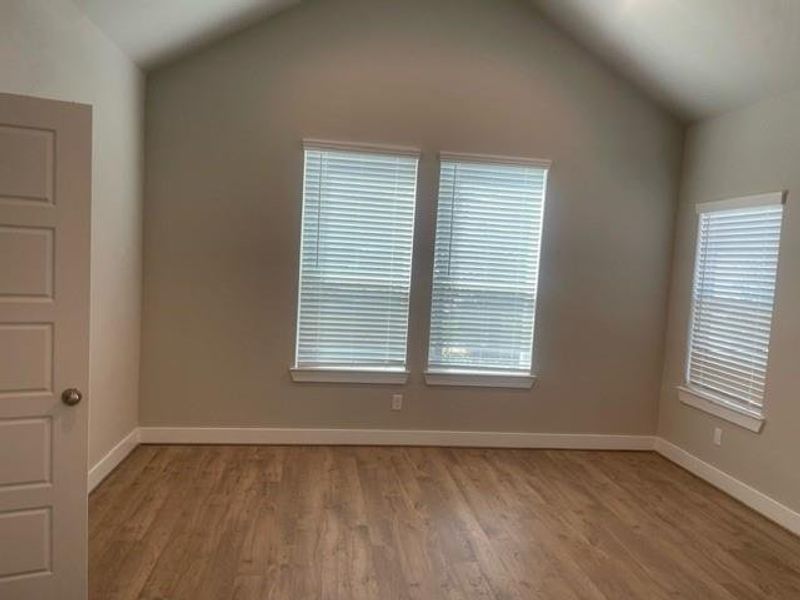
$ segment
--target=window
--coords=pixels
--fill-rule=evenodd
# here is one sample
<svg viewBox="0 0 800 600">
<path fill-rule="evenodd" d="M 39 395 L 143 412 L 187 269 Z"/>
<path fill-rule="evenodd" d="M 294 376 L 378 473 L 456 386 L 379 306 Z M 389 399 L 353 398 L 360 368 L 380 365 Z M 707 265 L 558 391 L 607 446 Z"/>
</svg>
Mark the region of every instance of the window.
<svg viewBox="0 0 800 600">
<path fill-rule="evenodd" d="M 407 332 L 418 156 L 412 152 L 308 143 L 305 147 L 305 161 L 296 355 L 292 378 L 298 381 L 351 381 L 401 383 L 405 381 Z"/>
<path fill-rule="evenodd" d="M 549 162 L 496 159 L 442 154 L 441 160 L 435 248 L 427 381 L 431 384 L 444 384 L 530 387 L 533 382 L 531 371 L 534 324 L 545 191 Z"/>
<path fill-rule="evenodd" d="M 689 346 L 686 379 L 688 390 L 699 394 L 699 398 L 733 409 L 740 414 L 758 417 L 762 415 L 775 290 L 783 209 L 783 194 L 769 194 L 720 202 L 698 205 L 699 223 L 692 302 Z"/>
</svg>

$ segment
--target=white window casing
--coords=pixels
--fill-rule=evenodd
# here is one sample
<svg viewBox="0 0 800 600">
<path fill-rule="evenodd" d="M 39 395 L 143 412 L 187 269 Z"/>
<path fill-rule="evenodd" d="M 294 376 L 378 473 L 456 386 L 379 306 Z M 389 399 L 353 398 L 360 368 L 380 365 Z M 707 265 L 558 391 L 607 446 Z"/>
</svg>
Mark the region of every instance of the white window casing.
<svg viewBox="0 0 800 600">
<path fill-rule="evenodd" d="M 531 372 L 538 278 L 547 178 L 550 163 L 546 161 L 500 157 L 442 153 L 440 157 L 440 168 L 428 361 L 426 380 L 430 385 L 464 385 L 531 388 L 535 379 Z"/>
<path fill-rule="evenodd" d="M 697 205 L 698 227 L 685 381 L 678 394 L 683 402 L 757 432 L 763 424 L 769 350 L 785 194 L 773 193 Z"/>
<path fill-rule="evenodd" d="M 304 145 L 304 176 L 296 350 L 292 378 L 296 381 L 375 383 L 404 383 L 406 376 L 406 352 L 419 151 L 402 148 L 306 141 Z"/>
</svg>

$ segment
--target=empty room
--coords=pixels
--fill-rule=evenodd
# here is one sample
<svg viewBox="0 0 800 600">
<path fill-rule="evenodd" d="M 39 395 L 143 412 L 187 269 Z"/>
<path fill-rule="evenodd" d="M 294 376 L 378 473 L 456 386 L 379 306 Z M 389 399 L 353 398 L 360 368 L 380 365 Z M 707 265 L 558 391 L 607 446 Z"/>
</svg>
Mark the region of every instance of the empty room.
<svg viewBox="0 0 800 600">
<path fill-rule="evenodd" d="M 800 600 L 800 1 L 781 0 L 0 0 L 0 600 Z"/>
</svg>

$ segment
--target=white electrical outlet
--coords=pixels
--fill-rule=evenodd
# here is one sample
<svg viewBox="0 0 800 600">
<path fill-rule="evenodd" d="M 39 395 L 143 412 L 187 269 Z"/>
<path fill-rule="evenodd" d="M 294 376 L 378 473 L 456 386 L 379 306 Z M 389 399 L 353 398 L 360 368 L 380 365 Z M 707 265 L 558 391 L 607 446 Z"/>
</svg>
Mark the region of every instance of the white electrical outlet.
<svg viewBox="0 0 800 600">
<path fill-rule="evenodd" d="M 392 394 L 392 402 L 391 406 L 392 410 L 397 411 L 402 410 L 403 400 L 403 394 Z"/>
<path fill-rule="evenodd" d="M 713 439 L 715 445 L 720 446 L 721 446 L 722 442 L 722 429 L 718 427 L 717 426 L 714 430 L 714 434 Z"/>
</svg>

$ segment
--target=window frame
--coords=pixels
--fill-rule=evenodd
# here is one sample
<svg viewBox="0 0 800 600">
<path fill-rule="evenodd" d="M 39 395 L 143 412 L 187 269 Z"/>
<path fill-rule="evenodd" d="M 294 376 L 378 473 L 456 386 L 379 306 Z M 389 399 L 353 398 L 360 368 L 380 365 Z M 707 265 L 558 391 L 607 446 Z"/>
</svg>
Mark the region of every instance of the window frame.
<svg viewBox="0 0 800 600">
<path fill-rule="evenodd" d="M 303 138 L 301 146 L 302 166 L 300 235 L 298 241 L 297 289 L 295 306 L 293 362 L 288 369 L 293 382 L 302 383 L 339 383 L 404 385 L 409 377 L 408 362 L 408 340 L 410 328 L 410 315 L 417 206 L 419 198 L 419 185 L 421 150 L 413 147 L 355 142 L 343 142 L 310 138 Z M 406 339 L 403 368 L 356 366 L 299 366 L 297 361 L 299 349 L 300 317 L 303 271 L 303 241 L 306 177 L 306 150 L 366 153 L 412 157 L 417 160 L 415 177 L 414 206 L 411 231 L 412 244 L 408 278 L 409 298 L 406 319 Z"/>
<path fill-rule="evenodd" d="M 761 410 L 756 410 L 752 407 L 692 383 L 690 379 L 692 350 L 696 316 L 695 309 L 696 298 L 695 289 L 699 272 L 702 238 L 700 228 L 702 216 L 707 213 L 785 205 L 787 192 L 781 191 L 740 197 L 705 203 L 696 204 L 695 249 L 690 290 L 689 313 L 682 384 L 677 387 L 679 400 L 684 404 L 725 420 L 755 433 L 760 433 L 766 420 L 766 395 L 762 401 Z M 774 303 L 777 298 L 778 273 L 776 272 L 775 288 L 770 325 L 774 323 Z M 783 232 L 781 227 L 780 240 Z"/>
<path fill-rule="evenodd" d="M 483 371 L 466 368 L 432 368 L 430 362 L 434 283 L 432 274 L 429 306 L 428 333 L 424 375 L 426 384 L 432 386 L 483 387 L 521 389 L 531 389 L 539 378 L 534 372 L 535 330 L 539 308 L 539 283 L 541 272 L 541 262 L 542 242 L 544 234 L 544 222 L 547 200 L 548 185 L 553 162 L 548 159 L 543 159 L 486 154 L 451 152 L 439 152 L 436 196 L 437 200 L 436 221 L 434 225 L 434 245 L 431 263 L 432 270 L 435 264 L 436 244 L 436 236 L 440 208 L 438 204 L 441 184 L 442 163 L 446 161 L 491 165 L 521 166 L 539 168 L 545 171 L 542 198 L 541 221 L 536 242 L 538 259 L 537 272 L 537 284 L 535 290 L 532 324 L 531 347 L 531 362 L 526 373 L 497 371 Z"/>
</svg>

